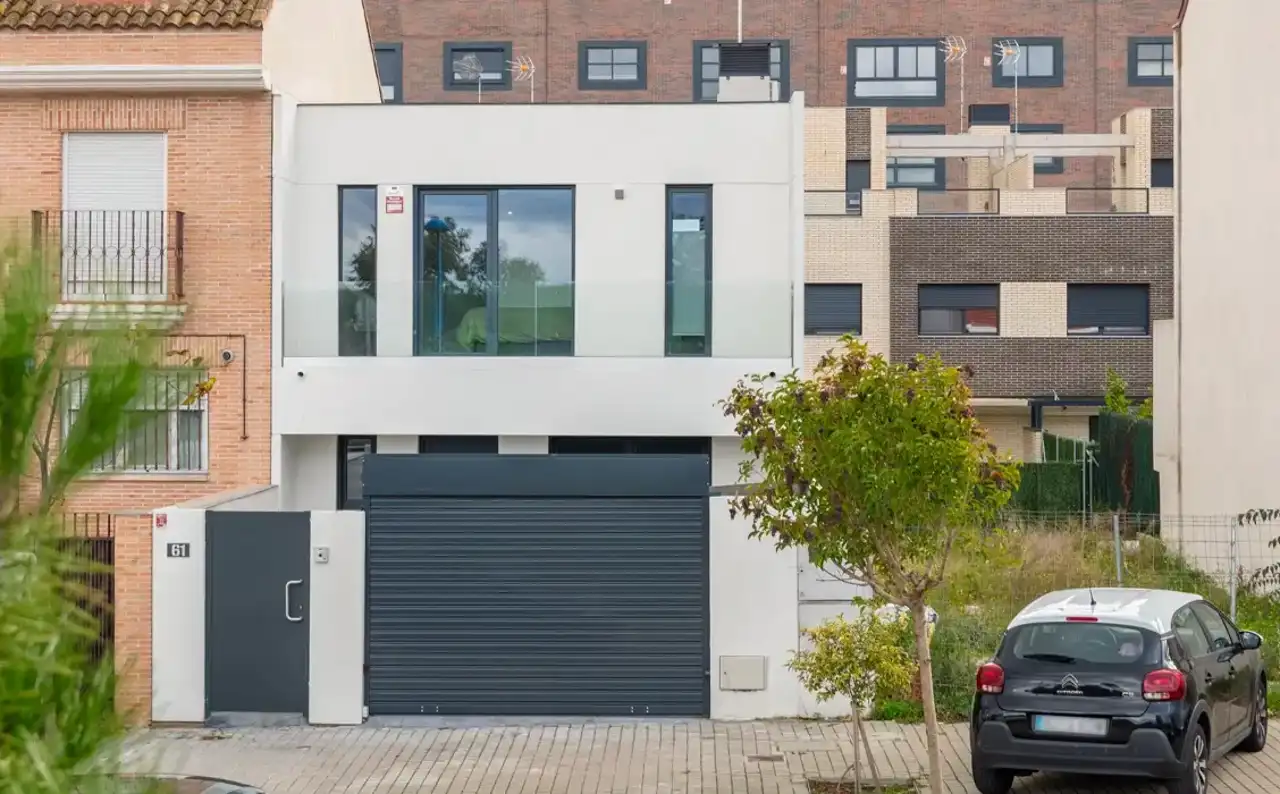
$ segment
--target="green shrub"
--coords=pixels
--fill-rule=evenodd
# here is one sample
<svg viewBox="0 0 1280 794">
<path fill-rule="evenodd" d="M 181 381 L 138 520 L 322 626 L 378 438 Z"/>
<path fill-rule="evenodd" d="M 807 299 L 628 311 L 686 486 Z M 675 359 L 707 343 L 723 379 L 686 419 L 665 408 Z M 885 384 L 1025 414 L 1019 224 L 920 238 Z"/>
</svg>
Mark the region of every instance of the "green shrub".
<svg viewBox="0 0 1280 794">
<path fill-rule="evenodd" d="M 1084 491 L 1081 464 L 1066 462 L 1024 463 L 1021 468 L 1022 476 L 1021 483 L 1011 502 L 1011 506 L 1018 510 L 1045 513 L 1071 513 L 1082 511 Z"/>
<path fill-rule="evenodd" d="M 923 708 L 920 703 L 908 700 L 887 700 L 874 705 L 871 716 L 871 720 L 898 722 L 911 724 L 923 722 Z"/>
</svg>

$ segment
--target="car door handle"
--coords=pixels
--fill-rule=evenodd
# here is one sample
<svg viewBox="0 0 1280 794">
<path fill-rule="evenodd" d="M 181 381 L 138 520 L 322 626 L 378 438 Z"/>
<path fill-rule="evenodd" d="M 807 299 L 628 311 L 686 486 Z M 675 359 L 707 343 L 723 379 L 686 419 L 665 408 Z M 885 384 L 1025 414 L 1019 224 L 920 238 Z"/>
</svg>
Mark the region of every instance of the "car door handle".
<svg viewBox="0 0 1280 794">
<path fill-rule="evenodd" d="M 301 616 L 293 617 L 291 606 L 291 588 L 302 584 L 304 580 L 291 580 L 286 582 L 285 587 L 285 616 L 288 621 L 293 622 L 300 622 L 304 619 Z"/>
</svg>

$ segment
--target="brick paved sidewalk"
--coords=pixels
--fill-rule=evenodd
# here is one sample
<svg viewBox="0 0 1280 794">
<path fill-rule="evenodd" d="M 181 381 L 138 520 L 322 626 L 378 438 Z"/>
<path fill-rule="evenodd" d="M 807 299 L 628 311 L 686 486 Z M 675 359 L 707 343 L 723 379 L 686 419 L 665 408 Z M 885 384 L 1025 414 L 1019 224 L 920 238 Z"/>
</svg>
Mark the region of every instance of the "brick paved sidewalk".
<svg viewBox="0 0 1280 794">
<path fill-rule="evenodd" d="M 210 775 L 258 785 L 269 794 L 568 794 L 805 794 L 805 777 L 837 777 L 852 759 L 852 745 L 844 725 L 805 721 L 720 722 L 680 721 L 497 722 L 479 721 L 396 722 L 346 728 L 258 728 L 218 731 L 198 729 L 153 730 L 137 735 L 130 742 L 127 758 L 133 771 Z M 1214 794 L 1269 794 L 1280 790 L 1280 747 L 1254 756 L 1235 754 L 1214 768 Z M 881 774 L 898 778 L 920 776 L 925 755 L 922 728 L 878 723 L 872 725 L 872 744 Z M 1017 790 L 1029 794 L 1133 794 L 1163 791 L 1159 786 L 1120 786 L 1088 780 L 1037 776 L 1020 782 Z M 970 794 L 966 726 L 954 725 L 945 729 L 943 748 L 949 794 Z"/>
</svg>

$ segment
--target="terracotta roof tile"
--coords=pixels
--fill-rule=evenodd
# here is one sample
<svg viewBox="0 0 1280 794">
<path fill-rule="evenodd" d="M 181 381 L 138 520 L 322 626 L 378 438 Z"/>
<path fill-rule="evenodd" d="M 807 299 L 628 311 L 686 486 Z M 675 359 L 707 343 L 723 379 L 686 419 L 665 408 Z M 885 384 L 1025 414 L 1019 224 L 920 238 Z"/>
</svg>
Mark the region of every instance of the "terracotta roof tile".
<svg viewBox="0 0 1280 794">
<path fill-rule="evenodd" d="M 261 29 L 270 9 L 271 0 L 136 0 L 132 2 L 85 0 L 78 2 L 62 2 L 58 0 L 0 0 L 0 30 L 35 31 L 89 31 L 187 29 Z"/>
</svg>

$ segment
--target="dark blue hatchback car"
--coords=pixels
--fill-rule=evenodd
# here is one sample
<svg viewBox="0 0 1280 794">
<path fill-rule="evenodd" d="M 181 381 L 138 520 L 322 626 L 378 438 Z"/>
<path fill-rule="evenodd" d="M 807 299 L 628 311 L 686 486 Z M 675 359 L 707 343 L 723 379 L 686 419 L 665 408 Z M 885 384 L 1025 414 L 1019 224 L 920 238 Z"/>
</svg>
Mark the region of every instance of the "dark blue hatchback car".
<svg viewBox="0 0 1280 794">
<path fill-rule="evenodd" d="M 978 669 L 971 727 L 972 774 L 981 794 L 1007 794 L 1016 778 L 1044 771 L 1163 780 L 1171 794 L 1207 794 L 1210 763 L 1235 748 L 1254 753 L 1264 748 L 1267 734 L 1267 683 L 1259 652 L 1261 636 L 1238 630 L 1224 614 L 1197 595 L 1168 591 L 1115 588 L 1051 592 L 1026 607 L 1010 624 L 994 657 Z"/>
</svg>

